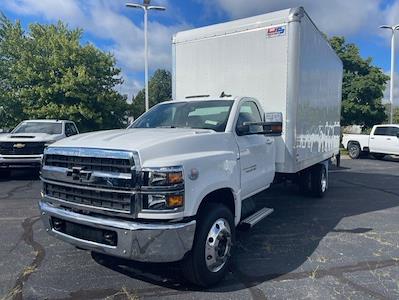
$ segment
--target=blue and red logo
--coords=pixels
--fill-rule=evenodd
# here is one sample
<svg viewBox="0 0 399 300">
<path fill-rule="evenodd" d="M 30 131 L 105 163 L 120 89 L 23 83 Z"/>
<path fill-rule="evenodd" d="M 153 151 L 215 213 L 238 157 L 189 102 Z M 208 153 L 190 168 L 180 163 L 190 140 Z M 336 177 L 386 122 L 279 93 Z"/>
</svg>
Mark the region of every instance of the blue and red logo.
<svg viewBox="0 0 399 300">
<path fill-rule="evenodd" d="M 267 36 L 269 37 L 273 37 L 280 36 L 284 35 L 286 31 L 286 27 L 284 26 L 278 26 L 276 27 L 272 27 L 267 29 Z"/>
</svg>

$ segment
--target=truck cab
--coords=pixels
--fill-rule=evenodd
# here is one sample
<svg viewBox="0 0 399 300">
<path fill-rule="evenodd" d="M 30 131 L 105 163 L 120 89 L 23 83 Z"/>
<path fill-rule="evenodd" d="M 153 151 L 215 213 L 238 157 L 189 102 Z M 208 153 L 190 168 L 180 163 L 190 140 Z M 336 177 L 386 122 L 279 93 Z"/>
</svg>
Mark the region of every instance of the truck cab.
<svg viewBox="0 0 399 300">
<path fill-rule="evenodd" d="M 229 97 L 217 99 L 198 98 L 186 100 L 165 102 L 154 107 L 135 121 L 128 129 L 84 134 L 62 140 L 46 149 L 42 167 L 43 195 L 40 206 L 47 231 L 57 237 L 82 248 L 141 261 L 161 262 L 182 260 L 192 248 L 195 258 L 187 259 L 190 263 L 197 262 L 201 278 L 200 283 L 205 285 L 221 278 L 234 239 L 235 228 L 242 219 L 241 205 L 244 200 L 269 187 L 275 176 L 275 137 L 281 135 L 282 121 L 264 122 L 265 116 L 258 100 L 248 97 Z M 206 249 L 208 260 L 198 260 L 196 252 Z M 84 226 L 90 233 L 82 234 Z M 195 235 L 201 235 L 200 239 L 193 240 Z M 147 222 L 157 220 L 153 225 Z"/>
<path fill-rule="evenodd" d="M 82 134 L 65 139 L 49 146 L 45 151 L 42 170 L 43 192 L 40 208 L 46 229 L 51 234 L 81 248 L 140 261 L 163 262 L 183 260 L 187 278 L 199 285 L 207 285 L 218 282 L 225 274 L 235 236 L 235 229 L 240 223 L 252 226 L 274 210 L 265 207 L 261 210 L 244 215 L 243 204 L 252 196 L 268 188 L 274 180 L 276 161 L 276 141 L 283 131 L 281 113 L 265 114 L 258 100 L 251 97 L 206 98 L 192 97 L 182 100 L 165 102 L 157 105 L 139 118 L 127 129 Z M 327 190 L 327 167 L 321 163 L 318 168 L 312 168 L 312 186 L 323 193 Z"/>
<path fill-rule="evenodd" d="M 371 153 L 386 154 L 399 155 L 399 125 L 395 124 L 390 124 L 386 125 L 380 125 L 374 126 L 370 135 L 369 150 Z"/>
</svg>

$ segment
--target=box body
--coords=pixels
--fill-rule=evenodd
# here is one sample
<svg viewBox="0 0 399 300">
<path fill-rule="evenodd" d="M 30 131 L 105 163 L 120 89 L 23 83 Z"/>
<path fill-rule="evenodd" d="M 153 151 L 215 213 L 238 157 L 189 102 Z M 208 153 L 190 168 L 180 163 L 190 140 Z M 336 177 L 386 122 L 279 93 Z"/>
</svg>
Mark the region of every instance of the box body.
<svg viewBox="0 0 399 300">
<path fill-rule="evenodd" d="M 276 141 L 277 152 L 276 171 L 283 173 L 294 173 L 331 157 L 339 151 L 341 97 L 343 69 L 342 63 L 327 41 L 302 8 L 284 10 L 253 17 L 177 33 L 173 39 L 173 99 L 182 99 L 191 95 L 208 95 L 218 98 L 222 92 L 236 96 L 244 96 L 253 97 L 259 100 L 265 112 L 283 112 L 283 136 Z"/>
</svg>

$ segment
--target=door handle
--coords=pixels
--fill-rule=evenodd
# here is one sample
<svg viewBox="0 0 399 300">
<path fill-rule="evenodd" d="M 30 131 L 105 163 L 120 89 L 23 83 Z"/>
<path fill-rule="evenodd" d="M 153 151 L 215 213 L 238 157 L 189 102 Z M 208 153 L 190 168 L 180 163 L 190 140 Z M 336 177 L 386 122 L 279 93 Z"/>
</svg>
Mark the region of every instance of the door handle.
<svg viewBox="0 0 399 300">
<path fill-rule="evenodd" d="M 370 139 L 374 139 L 374 137 L 370 137 Z"/>
<path fill-rule="evenodd" d="M 387 140 L 391 140 L 391 138 L 387 138 Z"/>
</svg>

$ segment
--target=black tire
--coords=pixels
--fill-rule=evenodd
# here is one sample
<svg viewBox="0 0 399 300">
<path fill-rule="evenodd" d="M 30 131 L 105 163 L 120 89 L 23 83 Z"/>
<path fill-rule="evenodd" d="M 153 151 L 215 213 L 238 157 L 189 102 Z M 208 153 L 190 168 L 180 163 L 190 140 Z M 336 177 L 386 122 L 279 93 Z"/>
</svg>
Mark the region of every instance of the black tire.
<svg viewBox="0 0 399 300">
<path fill-rule="evenodd" d="M 357 143 L 350 142 L 348 145 L 347 150 L 348 148 L 348 154 L 351 159 L 358 159 L 360 157 L 361 151 L 360 145 Z"/>
<path fill-rule="evenodd" d="M 225 205 L 216 203 L 208 203 L 203 207 L 199 213 L 197 221 L 196 232 L 192 249 L 182 261 L 182 271 L 187 280 L 196 285 L 204 287 L 211 286 L 221 281 L 224 277 L 228 269 L 231 262 L 231 251 L 235 241 L 235 231 L 234 218 L 230 210 Z M 228 255 L 225 256 L 227 260 L 221 267 L 221 268 L 213 272 L 209 269 L 207 265 L 205 248 L 210 230 L 220 219 L 226 220 L 230 228 L 231 236 L 231 245 Z"/>
<path fill-rule="evenodd" d="M 311 168 L 311 192 L 312 196 L 319 198 L 321 198 L 324 196 L 328 189 L 328 177 L 327 170 L 324 164 L 319 164 Z"/>
<path fill-rule="evenodd" d="M 336 166 L 339 168 L 341 164 L 341 153 L 339 152 L 336 156 Z"/>
<path fill-rule="evenodd" d="M 311 174 L 310 169 L 306 169 L 302 171 L 301 171 L 298 176 L 299 176 L 298 181 L 298 185 L 300 193 L 304 195 L 308 195 L 311 191 Z"/>
<path fill-rule="evenodd" d="M 380 160 L 381 160 L 386 156 L 385 154 L 377 153 L 372 153 L 372 155 L 375 159 Z"/>
<path fill-rule="evenodd" d="M 0 179 L 8 179 L 10 177 L 11 173 L 10 169 L 6 168 L 1 169 L 0 167 Z"/>
</svg>

